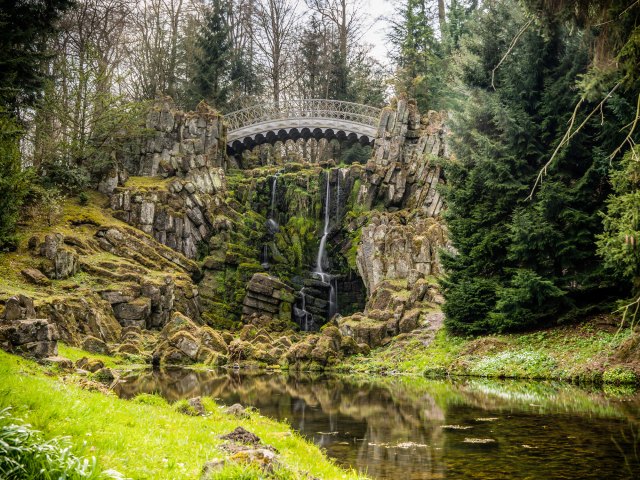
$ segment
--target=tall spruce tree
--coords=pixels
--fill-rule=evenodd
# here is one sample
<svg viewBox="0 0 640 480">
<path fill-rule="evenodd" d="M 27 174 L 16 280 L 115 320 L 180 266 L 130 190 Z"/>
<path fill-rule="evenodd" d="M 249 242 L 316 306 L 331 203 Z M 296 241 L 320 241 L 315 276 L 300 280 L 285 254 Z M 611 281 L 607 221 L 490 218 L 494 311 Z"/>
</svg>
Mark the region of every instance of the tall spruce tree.
<svg viewBox="0 0 640 480">
<path fill-rule="evenodd" d="M 453 331 L 469 334 L 520 329 L 564 319 L 586 312 L 609 299 L 616 286 L 595 254 L 595 237 L 602 229 L 599 213 L 608 192 L 606 176 L 609 164 L 605 154 L 622 138 L 615 129 L 621 127 L 629 102 L 621 96 L 607 112 L 611 131 L 604 132 L 592 120 L 572 139 L 571 148 L 563 150 L 531 202 L 527 198 L 538 172 L 563 136 L 575 105 L 579 99 L 575 86 L 576 78 L 588 69 L 587 49 L 579 33 L 572 34 L 561 25 L 548 26 L 544 32 L 531 23 L 499 69 L 494 70 L 518 32 L 528 21 L 517 2 L 507 0 L 490 4 L 474 26 L 472 34 L 463 44 L 461 71 L 469 97 L 465 110 L 456 116 L 453 147 L 457 158 L 445 167 L 447 185 L 444 191 L 448 206 L 446 217 L 456 254 L 444 254 L 443 263 L 448 274 L 444 281 L 446 325 Z M 585 121 L 586 113 L 578 113 L 575 124 Z"/>
<path fill-rule="evenodd" d="M 23 170 L 19 145 L 22 134 L 19 118 L 22 109 L 35 103 L 41 95 L 47 75 L 43 68 L 48 55 L 46 39 L 56 31 L 56 22 L 72 4 L 71 0 L 25 1 L 20 2 L 0 0 L 0 251 L 15 247 L 15 229 L 21 207 L 29 186 L 28 173 Z"/>
<path fill-rule="evenodd" d="M 396 12 L 397 19 L 393 22 L 389 37 L 394 49 L 393 59 L 396 66 L 395 83 L 395 88 L 398 93 L 404 93 L 415 99 L 421 110 L 436 109 L 440 108 L 443 97 L 445 69 L 441 46 L 433 26 L 435 12 L 430 11 L 427 0 L 405 0 L 398 8 Z"/>
<path fill-rule="evenodd" d="M 228 0 L 213 0 L 204 23 L 199 32 L 196 44 L 198 51 L 195 61 L 195 67 L 190 89 L 193 105 L 197 104 L 200 100 L 204 100 L 211 105 L 218 109 L 223 110 L 226 106 L 229 99 L 232 68 L 234 61 L 233 48 L 230 36 L 230 27 L 228 21 L 231 5 Z"/>
<path fill-rule="evenodd" d="M 46 45 L 46 39 L 56 31 L 56 22 L 72 4 L 72 0 L 52 0 L 42 1 L 28 0 L 19 2 L 0 0 L 0 102 L 9 112 L 14 113 L 23 105 L 31 105 L 38 97 L 47 76 L 42 66 L 49 55 Z"/>
</svg>

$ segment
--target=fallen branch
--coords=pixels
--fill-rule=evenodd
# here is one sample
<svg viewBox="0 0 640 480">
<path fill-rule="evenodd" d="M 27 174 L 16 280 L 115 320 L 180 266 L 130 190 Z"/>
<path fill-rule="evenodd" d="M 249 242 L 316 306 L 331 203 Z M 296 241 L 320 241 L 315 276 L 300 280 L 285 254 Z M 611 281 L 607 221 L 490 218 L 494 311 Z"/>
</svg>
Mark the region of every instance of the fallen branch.
<svg viewBox="0 0 640 480">
<path fill-rule="evenodd" d="M 572 132 L 572 129 L 579 109 L 584 101 L 584 97 L 580 99 L 573 112 L 569 123 L 569 127 L 547 163 L 540 170 L 527 200 L 532 200 L 537 186 L 542 183 L 542 179 L 546 175 L 548 167 L 551 165 L 561 148 L 567 144 L 585 125 L 596 112 L 598 111 L 617 89 L 622 84 L 618 82 L 596 107 L 591 111 L 577 129 Z"/>
<path fill-rule="evenodd" d="M 638 97 L 635 117 L 631 125 L 631 127 L 627 135 L 623 141 L 614 151 L 609 157 L 610 163 L 614 158 L 619 153 L 626 143 L 629 143 L 638 123 L 638 120 L 640 116 L 640 94 Z"/>
<path fill-rule="evenodd" d="M 511 52 L 519 39 L 524 33 L 534 20 L 530 19 L 520 30 L 513 39 L 507 51 L 492 71 L 491 87 L 496 90 L 494 82 L 495 80 L 495 73 Z"/>
<path fill-rule="evenodd" d="M 631 321 L 630 328 L 633 329 L 636 321 L 638 312 L 640 309 L 640 294 L 635 300 L 624 306 L 615 311 L 614 313 L 621 311 L 623 311 L 623 314 L 620 326 L 618 330 L 615 335 L 617 336 L 620 332 L 624 326 L 627 315 L 629 312 L 629 310 L 635 306 L 635 309 L 631 315 Z"/>
</svg>

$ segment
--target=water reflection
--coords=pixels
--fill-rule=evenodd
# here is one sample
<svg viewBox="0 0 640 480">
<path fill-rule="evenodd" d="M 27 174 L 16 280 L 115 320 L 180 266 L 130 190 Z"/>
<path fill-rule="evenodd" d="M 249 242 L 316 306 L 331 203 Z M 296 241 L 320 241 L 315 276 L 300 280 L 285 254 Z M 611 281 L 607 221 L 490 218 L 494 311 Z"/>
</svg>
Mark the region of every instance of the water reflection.
<svg viewBox="0 0 640 480">
<path fill-rule="evenodd" d="M 636 478 L 640 476 L 639 395 L 612 398 L 599 391 L 586 391 L 566 384 L 472 380 L 454 382 L 394 378 L 362 379 L 317 375 L 252 374 L 236 372 L 197 372 L 186 370 L 147 371 L 125 378 L 117 388 L 118 395 L 129 398 L 139 393 L 159 393 L 170 401 L 199 395 L 215 397 L 225 404 L 239 403 L 256 407 L 264 415 L 286 421 L 323 448 L 341 464 L 353 467 L 377 479 L 427 479 L 450 478 L 501 479 Z"/>
</svg>

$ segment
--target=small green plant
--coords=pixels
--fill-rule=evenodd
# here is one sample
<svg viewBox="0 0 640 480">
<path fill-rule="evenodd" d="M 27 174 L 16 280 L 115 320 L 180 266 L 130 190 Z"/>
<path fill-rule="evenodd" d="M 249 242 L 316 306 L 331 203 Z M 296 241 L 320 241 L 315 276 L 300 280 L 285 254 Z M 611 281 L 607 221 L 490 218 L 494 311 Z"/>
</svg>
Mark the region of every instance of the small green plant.
<svg viewBox="0 0 640 480">
<path fill-rule="evenodd" d="M 615 367 L 605 371 L 602 378 L 604 383 L 609 384 L 619 385 L 628 384 L 634 384 L 638 383 L 638 378 L 634 372 L 630 370 L 623 367 Z"/>
<path fill-rule="evenodd" d="M 168 402 L 161 396 L 157 394 L 149 394 L 143 393 L 135 396 L 132 401 L 136 403 L 147 405 L 161 406 L 166 407 Z"/>
<path fill-rule="evenodd" d="M 87 205 L 89 201 L 89 197 L 87 193 L 85 192 L 80 192 L 79 196 L 78 194 L 78 199 L 79 205 L 84 206 L 86 206 Z"/>
<path fill-rule="evenodd" d="M 186 400 L 182 399 L 174 403 L 172 407 L 176 411 L 183 414 L 191 416 L 198 416 L 198 413 L 194 407 Z"/>
<path fill-rule="evenodd" d="M 100 472 L 97 467 L 95 458 L 87 459 L 81 459 L 71 453 L 68 437 L 59 437 L 48 440 L 44 440 L 40 432 L 31 428 L 28 424 L 21 425 L 13 422 L 9 414 L 9 407 L 0 411 L 0 466 L 0 477 L 6 479 L 40 479 L 44 480 L 63 479 L 116 479 L 125 478 L 117 472 L 113 471 Z"/>
</svg>

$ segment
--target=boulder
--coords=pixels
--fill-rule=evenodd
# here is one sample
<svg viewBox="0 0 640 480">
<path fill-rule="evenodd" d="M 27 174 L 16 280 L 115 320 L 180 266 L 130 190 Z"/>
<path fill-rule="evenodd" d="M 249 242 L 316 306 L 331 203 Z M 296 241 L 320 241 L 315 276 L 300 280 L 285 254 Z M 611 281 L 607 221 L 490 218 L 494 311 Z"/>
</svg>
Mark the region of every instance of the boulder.
<svg viewBox="0 0 640 480">
<path fill-rule="evenodd" d="M 8 322 L 24 319 L 35 318 L 36 316 L 33 299 L 21 294 L 9 298 L 5 303 L 5 307 L 2 319 Z"/>
<path fill-rule="evenodd" d="M 226 355 L 228 352 L 228 347 L 221 333 L 216 331 L 209 327 L 202 327 L 199 332 L 199 336 L 201 340 L 201 344 L 212 350 L 212 351 Z"/>
<path fill-rule="evenodd" d="M 200 397 L 195 397 L 188 400 L 188 404 L 192 407 L 196 414 L 202 416 L 206 415 L 206 410 L 203 405 Z"/>
<path fill-rule="evenodd" d="M 194 361 L 197 359 L 198 349 L 199 351 L 200 346 L 196 338 L 188 332 L 184 331 L 180 331 L 173 335 L 169 340 L 170 345 L 174 347 L 180 351 L 189 358 Z"/>
<path fill-rule="evenodd" d="M 81 346 L 82 349 L 88 352 L 93 353 L 106 355 L 110 355 L 110 350 L 105 342 L 95 337 L 91 336 L 88 336 L 83 339 Z"/>
<path fill-rule="evenodd" d="M 104 368 L 105 366 L 103 362 L 99 359 L 83 357 L 76 362 L 75 366 L 80 369 L 85 370 L 89 372 L 94 373 Z"/>
<path fill-rule="evenodd" d="M 21 271 L 21 273 L 25 278 L 29 282 L 36 285 L 41 286 L 47 286 L 51 284 L 50 279 L 39 270 L 35 268 L 26 268 Z"/>
<path fill-rule="evenodd" d="M 10 323 L 6 323 L 0 327 L 0 344 L 9 350 L 27 356 L 38 358 L 53 357 L 58 355 L 57 342 L 59 335 L 56 326 L 45 319 L 30 319 L 28 320 L 17 320 Z"/>
<path fill-rule="evenodd" d="M 71 370 L 75 367 L 73 363 L 70 359 L 60 356 L 53 356 L 51 357 L 47 357 L 42 360 L 41 363 L 59 368 L 61 370 Z"/>
<path fill-rule="evenodd" d="M 60 233 L 56 234 L 47 235 L 43 243 L 40 247 L 40 255 L 46 259 L 41 266 L 44 273 L 48 278 L 57 280 L 64 279 L 76 274 L 78 263 L 78 255 L 72 250 L 64 246 L 64 236 Z"/>
<path fill-rule="evenodd" d="M 252 321 L 256 316 L 260 318 L 259 323 L 264 324 L 266 319 L 271 319 L 276 322 L 291 320 L 292 307 L 295 300 L 294 290 L 276 278 L 262 273 L 257 273 L 252 276 L 246 287 L 246 294 L 243 301 L 242 318 L 245 323 Z"/>
</svg>

